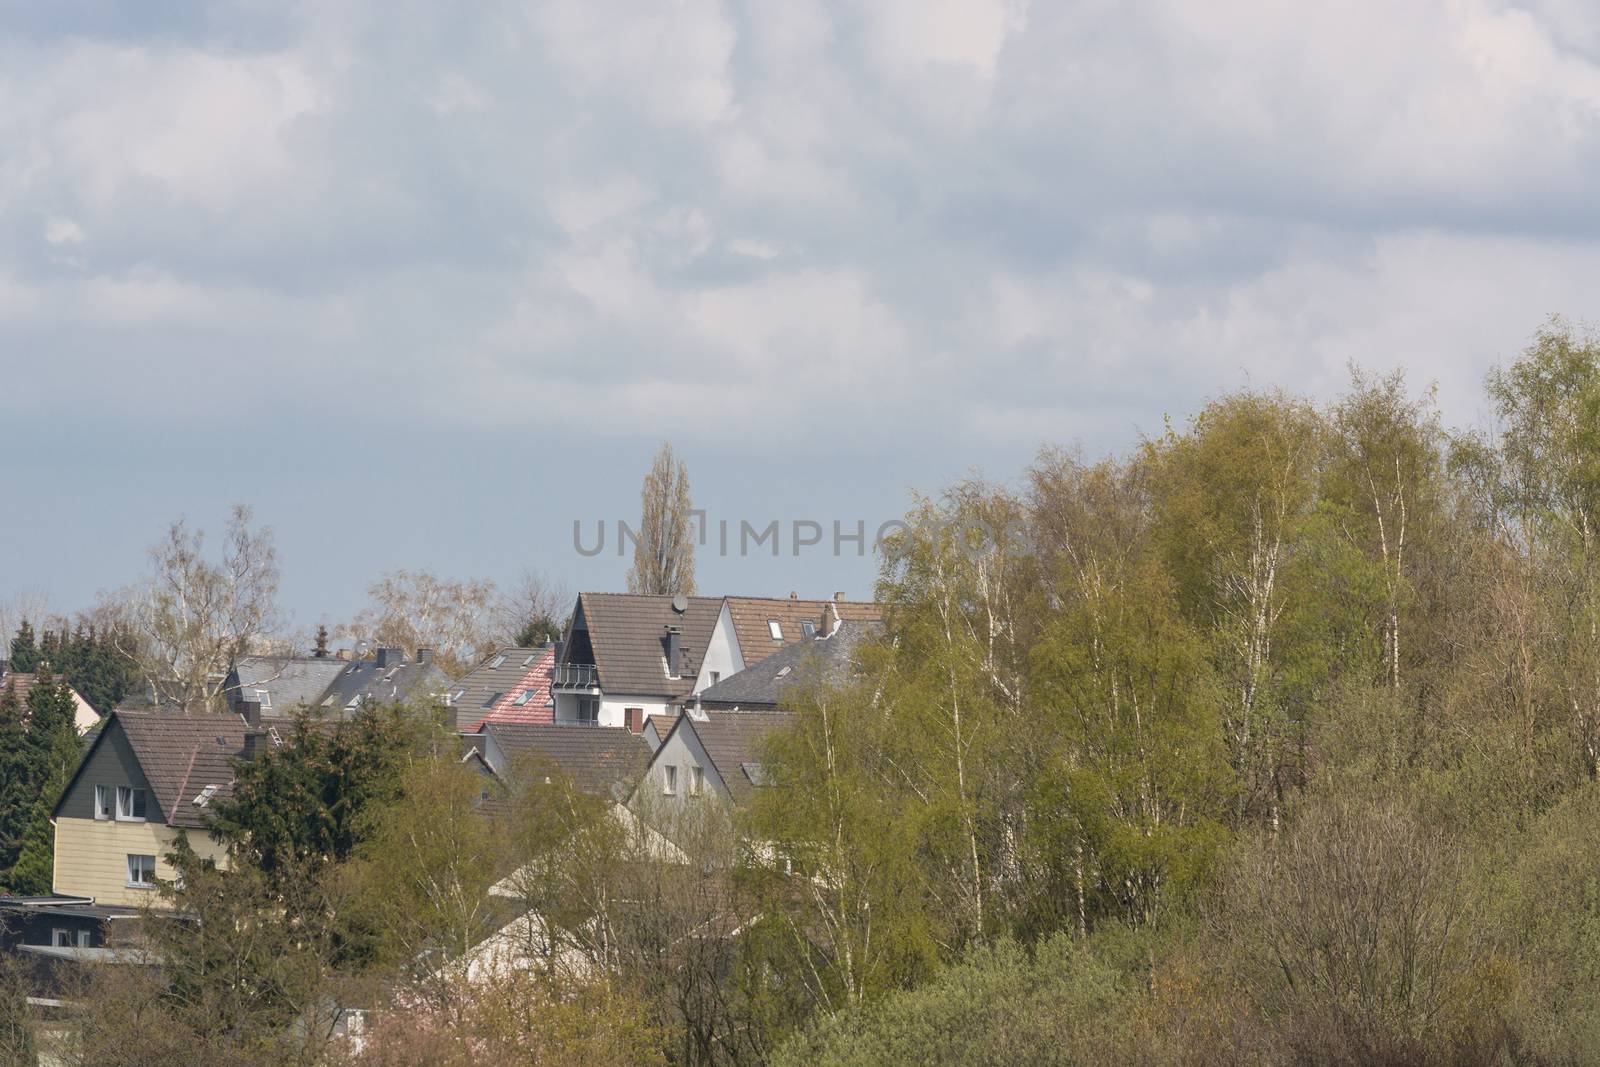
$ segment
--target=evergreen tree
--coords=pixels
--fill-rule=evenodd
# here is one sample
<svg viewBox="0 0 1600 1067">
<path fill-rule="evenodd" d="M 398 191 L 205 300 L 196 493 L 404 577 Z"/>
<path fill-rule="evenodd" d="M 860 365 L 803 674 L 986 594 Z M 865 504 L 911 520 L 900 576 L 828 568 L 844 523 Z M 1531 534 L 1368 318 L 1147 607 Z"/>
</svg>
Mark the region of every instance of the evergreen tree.
<svg viewBox="0 0 1600 1067">
<path fill-rule="evenodd" d="M 11 643 L 10 652 L 9 669 L 16 672 L 29 673 L 35 670 L 40 660 L 40 656 L 32 626 L 24 619 Z"/>
<path fill-rule="evenodd" d="M 26 827 L 19 855 L 9 880 L 14 891 L 29 896 L 50 893 L 53 877 L 53 830 L 49 814 L 82 757 L 82 744 L 74 724 L 75 704 L 67 685 L 53 676 L 47 663 L 41 663 L 38 677 L 28 699 L 27 770 L 31 789 Z"/>
<path fill-rule="evenodd" d="M 30 792 L 27 741 L 23 724 L 22 703 L 14 682 L 8 682 L 0 693 L 0 888 L 9 887 L 11 874 L 17 860 L 28 817 Z"/>
</svg>

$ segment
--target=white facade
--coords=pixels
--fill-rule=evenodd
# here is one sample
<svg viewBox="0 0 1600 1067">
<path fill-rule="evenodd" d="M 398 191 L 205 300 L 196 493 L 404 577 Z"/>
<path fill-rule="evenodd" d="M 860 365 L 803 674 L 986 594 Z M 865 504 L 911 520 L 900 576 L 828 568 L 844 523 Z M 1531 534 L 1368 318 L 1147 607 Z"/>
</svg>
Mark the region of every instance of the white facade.
<svg viewBox="0 0 1600 1067">
<path fill-rule="evenodd" d="M 645 715 L 664 714 L 669 710 L 669 703 L 658 695 L 642 697 L 623 696 L 601 693 L 597 688 L 584 693 L 557 691 L 554 695 L 554 722 L 571 724 L 580 722 L 582 713 L 581 705 L 584 700 L 592 700 L 598 703 L 598 715 L 596 726 L 626 727 L 626 708 L 641 708 Z"/>
<path fill-rule="evenodd" d="M 697 694 L 711 685 L 744 669 L 745 663 L 736 636 L 728 603 L 724 601 L 709 640 L 693 690 Z"/>
</svg>

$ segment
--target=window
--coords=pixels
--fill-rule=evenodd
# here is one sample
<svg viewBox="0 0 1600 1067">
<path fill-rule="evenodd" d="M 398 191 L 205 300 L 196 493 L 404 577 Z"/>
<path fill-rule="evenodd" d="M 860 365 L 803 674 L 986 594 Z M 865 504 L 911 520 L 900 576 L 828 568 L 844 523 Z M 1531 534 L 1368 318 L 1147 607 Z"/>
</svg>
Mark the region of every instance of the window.
<svg viewBox="0 0 1600 1067">
<path fill-rule="evenodd" d="M 270 710 L 272 706 L 270 692 L 268 689 L 260 688 L 256 688 L 255 691 L 256 698 L 263 710 Z"/>
<path fill-rule="evenodd" d="M 768 620 L 769 630 L 772 640 L 783 641 L 783 633 L 779 619 L 774 618 Z"/>
<path fill-rule="evenodd" d="M 718 683 L 721 677 L 720 672 L 714 671 L 709 672 L 710 684 L 714 685 Z"/>
<path fill-rule="evenodd" d="M 691 796 L 698 796 L 702 794 L 704 786 L 704 772 L 702 767 L 698 766 L 693 766 L 690 771 L 689 792 Z"/>
<path fill-rule="evenodd" d="M 527 705 L 533 694 L 533 690 L 528 689 L 522 691 L 513 702 L 514 706 L 521 707 Z"/>
<path fill-rule="evenodd" d="M 488 669 L 493 670 L 498 669 L 504 665 L 506 659 L 506 655 L 497 655 L 488 665 Z"/>
<path fill-rule="evenodd" d="M 155 856 L 128 854 L 127 859 L 127 886 L 131 888 L 153 888 L 155 884 Z"/>
<path fill-rule="evenodd" d="M 802 627 L 803 633 L 806 638 L 814 638 L 816 634 L 816 626 L 814 622 L 807 620 L 802 622 Z"/>
<path fill-rule="evenodd" d="M 117 791 L 117 805 L 116 818 L 120 821 L 145 821 L 147 812 L 146 790 L 125 786 L 118 786 Z"/>
<path fill-rule="evenodd" d="M 98 820 L 109 820 L 113 818 L 113 788 L 108 785 L 95 785 L 95 797 L 94 818 Z"/>
<path fill-rule="evenodd" d="M 677 767 L 673 765 L 665 765 L 664 772 L 663 791 L 664 795 L 674 795 L 676 791 Z"/>
<path fill-rule="evenodd" d="M 577 722 L 583 725 L 593 726 L 598 725 L 599 699 L 591 698 L 580 698 L 577 702 Z"/>
<path fill-rule="evenodd" d="M 68 948 L 73 946 L 74 942 L 72 931 L 67 929 L 57 928 L 52 929 L 52 946 L 58 948 Z"/>
</svg>

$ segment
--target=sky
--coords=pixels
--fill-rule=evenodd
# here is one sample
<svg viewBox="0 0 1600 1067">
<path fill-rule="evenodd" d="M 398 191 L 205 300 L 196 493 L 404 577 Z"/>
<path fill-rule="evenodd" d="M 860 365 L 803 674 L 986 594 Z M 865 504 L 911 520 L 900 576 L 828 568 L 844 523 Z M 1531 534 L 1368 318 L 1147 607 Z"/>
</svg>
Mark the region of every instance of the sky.
<svg viewBox="0 0 1600 1067">
<path fill-rule="evenodd" d="M 218 532 L 231 502 L 247 502 L 278 539 L 284 606 L 299 627 L 348 619 L 380 573 L 402 567 L 505 582 L 531 567 L 580 589 L 622 588 L 614 523 L 637 515 L 639 481 L 661 439 L 675 443 L 711 525 L 697 568 L 704 593 L 870 595 L 873 559 L 831 539 L 902 515 L 912 490 L 932 491 L 972 472 L 1013 480 L 1044 445 L 1119 452 L 1230 389 L 1278 386 L 1323 399 L 1338 395 L 1351 362 L 1436 389 L 1447 423 L 1481 423 L 1484 371 L 1515 357 L 1552 314 L 1589 322 L 1600 287 L 1600 6 L 1583 0 L 1352 0 L 1339 4 L 964 0 L 563 0 L 445 4 L 390 0 L 243 0 L 205 4 L 0 0 L 0 462 L 0 599 L 29 595 L 69 612 L 142 573 L 147 548 L 174 517 Z M 738 527 L 776 521 L 781 543 L 739 553 Z M 818 522 L 824 543 L 794 550 L 794 521 Z"/>
</svg>

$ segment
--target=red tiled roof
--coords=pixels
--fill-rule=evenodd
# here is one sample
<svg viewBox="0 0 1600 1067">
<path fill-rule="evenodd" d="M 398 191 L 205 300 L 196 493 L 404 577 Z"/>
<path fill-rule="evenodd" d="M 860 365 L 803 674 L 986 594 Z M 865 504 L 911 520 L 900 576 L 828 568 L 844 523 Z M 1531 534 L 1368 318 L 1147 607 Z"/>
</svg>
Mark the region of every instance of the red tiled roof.
<svg viewBox="0 0 1600 1067">
<path fill-rule="evenodd" d="M 555 660 L 554 648 L 545 648 L 534 661 L 509 688 L 496 699 L 488 712 L 466 728 L 466 732 L 478 732 L 484 724 L 518 723 L 523 724 L 548 724 L 553 722 L 550 688 Z"/>
</svg>

